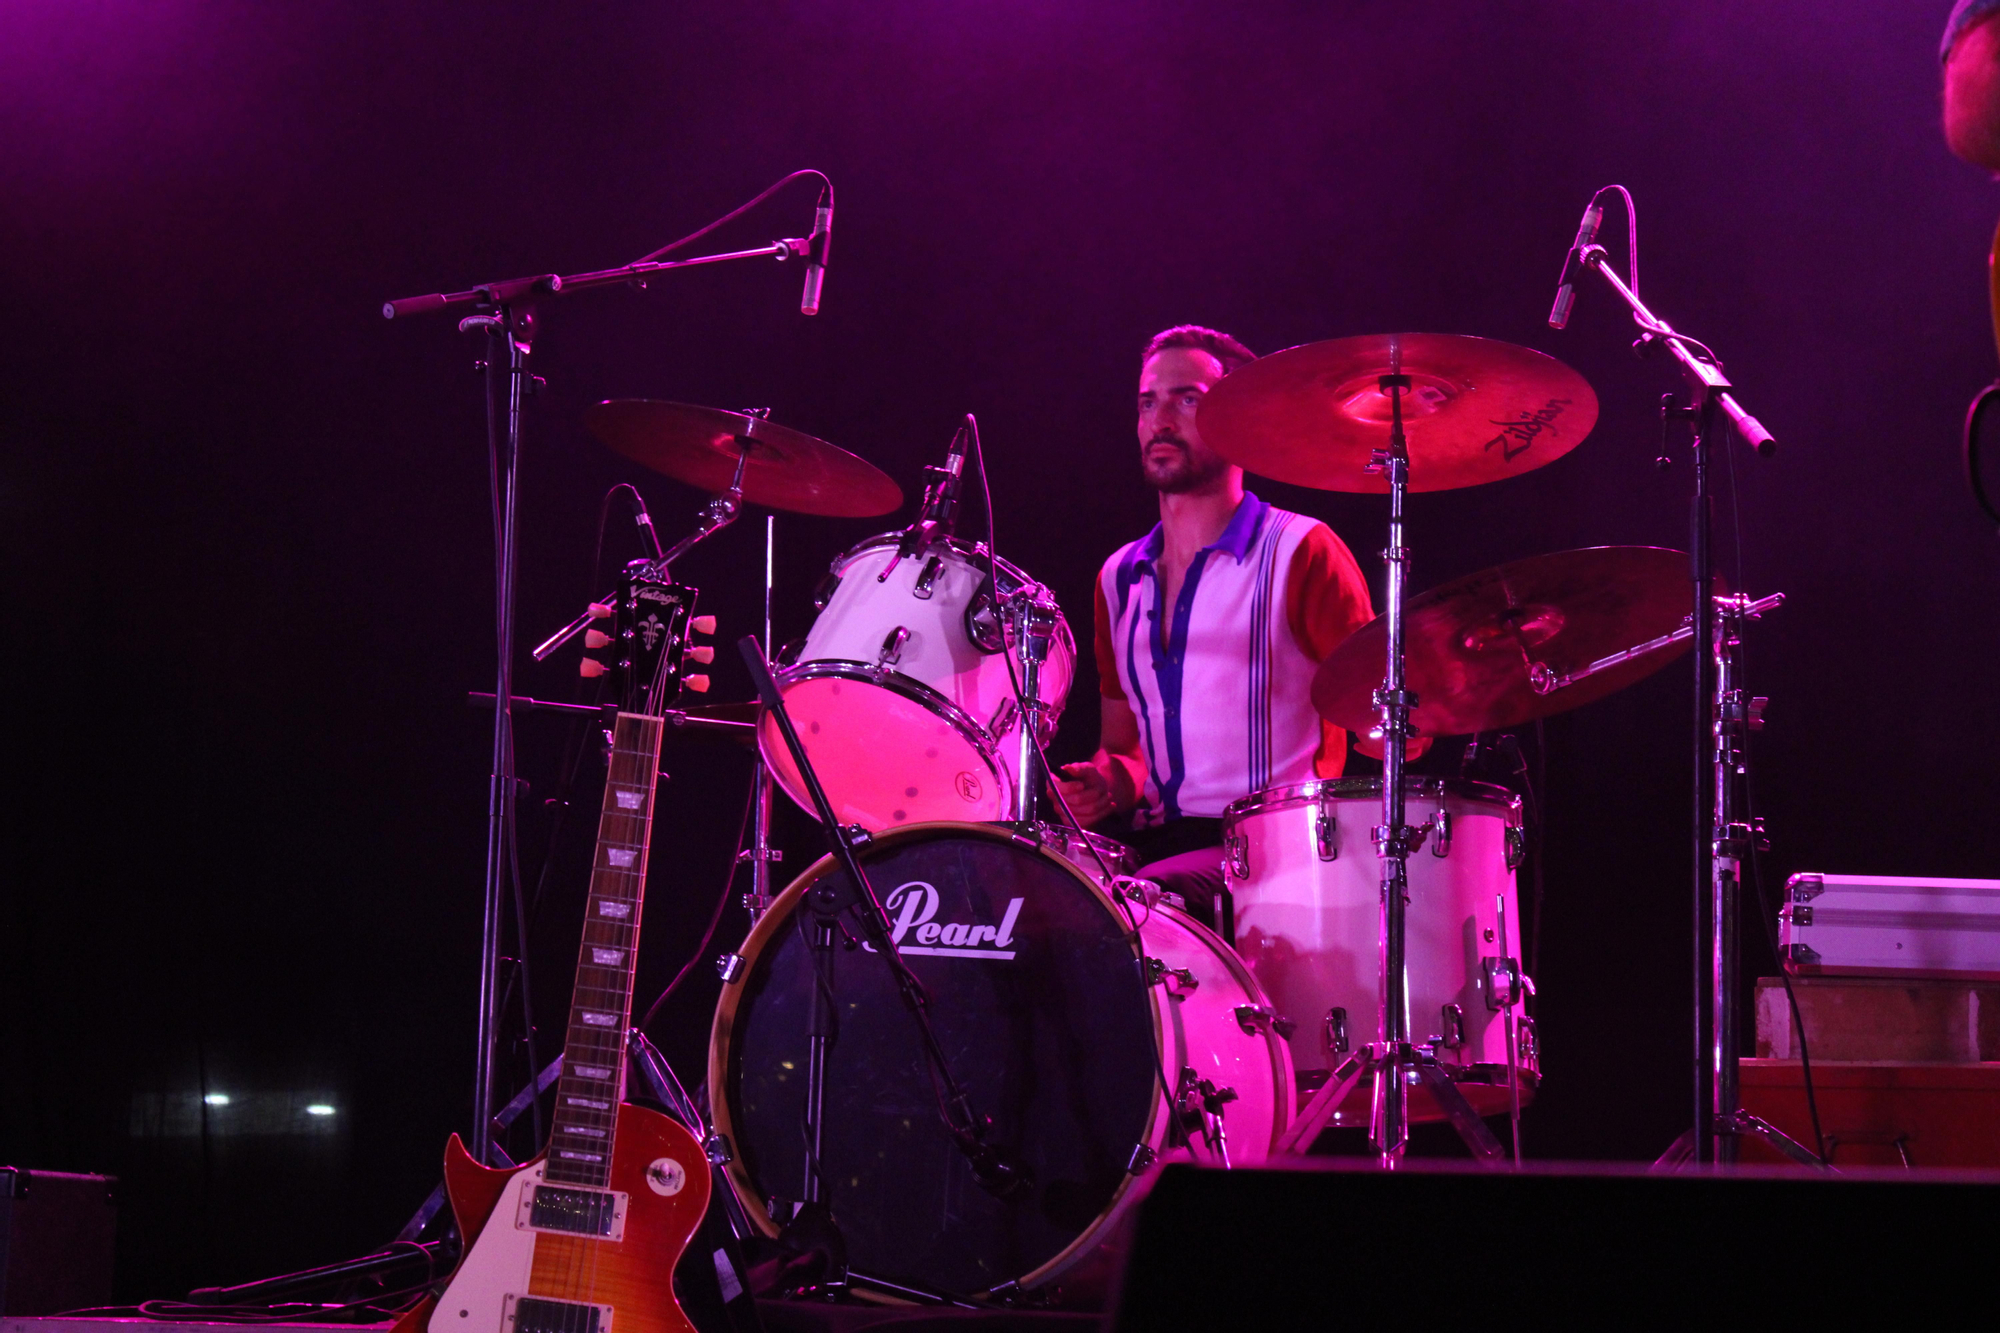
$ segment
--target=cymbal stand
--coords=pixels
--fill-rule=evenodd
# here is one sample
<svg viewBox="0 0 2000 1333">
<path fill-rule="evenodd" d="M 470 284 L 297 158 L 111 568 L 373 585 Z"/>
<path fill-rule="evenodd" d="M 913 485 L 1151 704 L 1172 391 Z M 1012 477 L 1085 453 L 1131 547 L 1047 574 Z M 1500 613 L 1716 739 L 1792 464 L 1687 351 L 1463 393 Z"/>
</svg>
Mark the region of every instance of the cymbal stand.
<svg viewBox="0 0 2000 1333">
<path fill-rule="evenodd" d="M 760 747 L 753 749 L 751 846 L 739 854 L 739 861 L 748 860 L 751 867 L 751 889 L 742 899 L 753 927 L 773 902 L 772 866 L 782 860 L 783 852 L 771 846 L 770 835 L 774 783 Z M 775 565 L 775 514 L 766 515 L 763 597 L 763 628 L 761 642 L 771 643 L 773 594 Z"/>
<path fill-rule="evenodd" d="M 1390 371 L 1377 382 L 1392 407 L 1388 448 L 1376 451 L 1367 470 L 1386 473 L 1390 486 L 1387 568 L 1387 659 L 1384 685 L 1373 697 L 1383 719 L 1383 824 L 1372 829 L 1381 866 L 1379 1040 L 1351 1054 L 1336 1067 L 1276 1147 L 1279 1153 L 1303 1154 L 1360 1079 L 1373 1074 L 1370 1144 L 1381 1167 L 1394 1169 L 1407 1149 L 1409 1084 L 1420 1078 L 1476 1158 L 1495 1165 L 1504 1157 L 1501 1146 L 1432 1053 L 1411 1043 L 1406 966 L 1407 859 L 1426 831 L 1407 825 L 1403 782 L 1406 744 L 1412 733 L 1410 717 L 1419 700 L 1406 688 L 1404 607 L 1410 552 L 1404 544 L 1404 511 L 1410 463 L 1402 417 L 1402 394 L 1411 388 L 1411 378 L 1400 371 L 1400 338 L 1390 340 Z"/>
</svg>

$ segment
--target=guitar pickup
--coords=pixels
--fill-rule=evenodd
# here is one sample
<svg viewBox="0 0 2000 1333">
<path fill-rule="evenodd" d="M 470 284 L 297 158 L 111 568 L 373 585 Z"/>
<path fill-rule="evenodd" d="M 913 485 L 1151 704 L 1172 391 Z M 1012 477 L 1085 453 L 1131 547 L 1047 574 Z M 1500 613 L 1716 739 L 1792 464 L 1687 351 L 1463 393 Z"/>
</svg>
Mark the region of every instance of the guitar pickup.
<svg viewBox="0 0 2000 1333">
<path fill-rule="evenodd" d="M 516 1230 L 547 1232 L 614 1241 L 622 1240 L 629 1195 L 621 1191 L 606 1191 L 542 1184 L 522 1190 L 516 1220 Z M 561 1333 L 588 1333 L 584 1330 L 565 1326 Z"/>
<path fill-rule="evenodd" d="M 505 1297 L 501 1333 L 610 1333 L 614 1308 L 608 1304 L 584 1303 L 510 1294 Z"/>
</svg>

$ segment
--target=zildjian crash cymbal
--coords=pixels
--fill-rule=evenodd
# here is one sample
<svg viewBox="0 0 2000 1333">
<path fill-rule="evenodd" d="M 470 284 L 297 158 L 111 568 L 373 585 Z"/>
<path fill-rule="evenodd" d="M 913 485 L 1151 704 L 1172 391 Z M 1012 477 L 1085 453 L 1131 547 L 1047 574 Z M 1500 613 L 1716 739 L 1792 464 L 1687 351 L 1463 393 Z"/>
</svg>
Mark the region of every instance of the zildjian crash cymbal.
<svg viewBox="0 0 2000 1333">
<path fill-rule="evenodd" d="M 714 494 L 726 491 L 744 454 L 742 492 L 745 502 L 788 512 L 834 517 L 870 517 L 891 512 L 902 505 L 902 490 L 891 478 L 866 460 L 807 434 L 769 421 L 764 416 L 656 400 L 630 399 L 601 402 L 583 413 L 587 428 L 616 451 L 653 470 Z"/>
<path fill-rule="evenodd" d="M 1396 372 L 1412 380 L 1401 396 L 1412 492 L 1470 487 L 1531 471 L 1578 447 L 1596 421 L 1598 398 L 1578 372 L 1540 352 L 1496 340 L 1440 333 L 1354 336 L 1298 346 L 1257 359 L 1225 376 L 1204 398 L 1196 418 L 1204 441 L 1221 455 L 1255 474 L 1316 489 L 1361 493 L 1388 493 L 1387 476 L 1370 466 L 1390 437 L 1391 403 L 1379 380 Z"/>
</svg>

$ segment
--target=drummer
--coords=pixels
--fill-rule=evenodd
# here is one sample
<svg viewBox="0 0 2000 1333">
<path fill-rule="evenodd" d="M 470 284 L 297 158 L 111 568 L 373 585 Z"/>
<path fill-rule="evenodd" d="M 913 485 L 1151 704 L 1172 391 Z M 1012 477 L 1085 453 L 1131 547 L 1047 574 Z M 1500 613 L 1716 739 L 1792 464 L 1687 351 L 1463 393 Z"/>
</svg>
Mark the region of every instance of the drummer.
<svg viewBox="0 0 2000 1333">
<path fill-rule="evenodd" d="M 1142 352 L 1136 416 L 1142 478 L 1158 495 L 1160 521 L 1149 534 L 1114 551 L 1100 571 L 1095 597 L 1095 647 L 1101 695 L 1101 746 L 1089 760 L 1062 766 L 1059 787 L 1081 822 L 1125 835 L 1143 864 L 1139 874 L 1182 896 L 1192 912 L 1207 921 L 1222 887 L 1222 816 L 1227 805 L 1255 791 L 1342 773 L 1348 735 L 1316 714 L 1309 696 L 1315 669 L 1342 640 L 1374 617 L 1368 587 L 1349 548 L 1323 522 L 1273 507 L 1244 489 L 1243 472 L 1204 445 L 1195 418 L 1204 396 L 1223 376 L 1255 358 L 1240 341 L 1213 329 L 1183 324 L 1158 333 Z"/>
</svg>

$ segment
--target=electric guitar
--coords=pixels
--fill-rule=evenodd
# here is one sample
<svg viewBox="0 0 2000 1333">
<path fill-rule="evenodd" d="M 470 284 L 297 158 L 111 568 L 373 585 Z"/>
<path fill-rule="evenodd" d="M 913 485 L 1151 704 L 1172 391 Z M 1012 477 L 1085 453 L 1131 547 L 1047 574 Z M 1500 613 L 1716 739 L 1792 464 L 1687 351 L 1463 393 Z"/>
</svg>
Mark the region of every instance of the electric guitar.
<svg viewBox="0 0 2000 1333">
<path fill-rule="evenodd" d="M 614 633 L 590 632 L 585 643 L 608 651 L 609 664 L 586 659 L 586 675 L 610 668 L 619 697 L 576 979 L 548 1149 L 543 1156 L 513 1169 L 490 1169 L 475 1162 L 455 1134 L 446 1146 L 443 1177 L 464 1246 L 461 1261 L 442 1293 L 402 1316 L 392 1333 L 695 1333 L 673 1295 L 672 1272 L 708 1205 L 712 1179 L 701 1144 L 686 1128 L 666 1116 L 623 1102 L 633 981 L 663 728 L 660 712 L 680 689 L 683 657 L 706 660 L 713 650 L 687 648 L 695 590 L 669 582 L 642 560 L 627 567 L 614 609 Z"/>
</svg>

